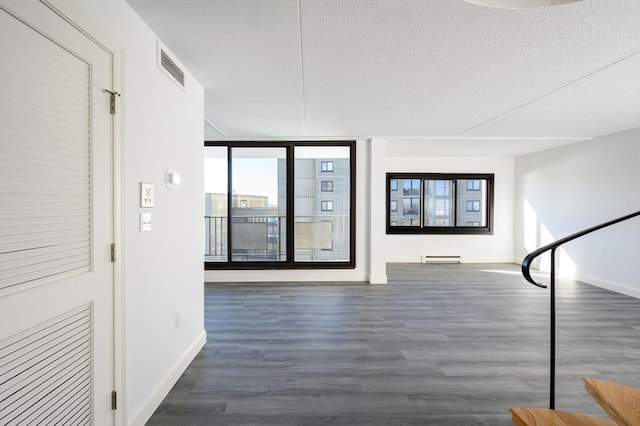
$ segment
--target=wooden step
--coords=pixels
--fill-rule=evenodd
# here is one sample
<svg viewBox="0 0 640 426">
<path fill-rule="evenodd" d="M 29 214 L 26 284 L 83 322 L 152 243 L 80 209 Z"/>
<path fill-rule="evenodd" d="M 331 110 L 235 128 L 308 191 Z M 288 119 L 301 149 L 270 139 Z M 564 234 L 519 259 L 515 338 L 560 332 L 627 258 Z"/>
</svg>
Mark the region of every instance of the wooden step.
<svg viewBox="0 0 640 426">
<path fill-rule="evenodd" d="M 594 379 L 585 377 L 583 379 L 585 383 L 585 389 L 593 398 L 616 423 L 621 426 L 640 426 L 640 389 L 617 383 Z"/>
<path fill-rule="evenodd" d="M 578 413 L 555 410 L 544 408 L 510 408 L 513 422 L 518 426 L 613 426 L 617 424 L 612 420 Z"/>
</svg>

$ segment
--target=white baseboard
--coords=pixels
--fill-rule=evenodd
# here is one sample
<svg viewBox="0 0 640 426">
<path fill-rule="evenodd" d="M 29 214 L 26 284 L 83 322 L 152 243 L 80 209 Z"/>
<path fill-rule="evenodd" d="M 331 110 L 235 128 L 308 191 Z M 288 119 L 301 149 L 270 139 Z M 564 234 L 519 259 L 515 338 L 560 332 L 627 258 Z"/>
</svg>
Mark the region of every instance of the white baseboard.
<svg viewBox="0 0 640 426">
<path fill-rule="evenodd" d="M 133 426 L 144 426 L 181 376 L 198 353 L 206 343 L 206 331 L 203 329 L 196 339 L 187 349 L 160 381 L 158 385 L 153 389 L 149 396 L 142 405 L 142 408 L 126 423 Z"/>
<path fill-rule="evenodd" d="M 261 283 L 274 282 L 330 282 L 334 281 L 355 282 L 361 282 L 368 281 L 368 277 L 363 271 L 343 269 L 331 270 L 327 269 L 321 271 L 299 270 L 227 270 L 205 271 L 205 283 L 212 283 L 220 282 L 225 283 L 236 283 L 257 282 Z"/>
<path fill-rule="evenodd" d="M 522 260 L 514 262 L 512 258 L 476 258 L 465 256 L 461 256 L 461 263 L 476 263 L 480 264 L 485 263 L 520 263 Z M 410 257 L 394 257 L 387 260 L 387 263 L 422 263 L 422 260 L 420 256 L 412 256 Z"/>
<path fill-rule="evenodd" d="M 640 286 L 635 286 L 628 284 L 619 283 L 606 280 L 596 277 L 588 275 L 577 274 L 575 277 L 575 280 L 579 281 L 599 287 L 612 291 L 630 296 L 636 298 L 640 299 Z"/>
</svg>

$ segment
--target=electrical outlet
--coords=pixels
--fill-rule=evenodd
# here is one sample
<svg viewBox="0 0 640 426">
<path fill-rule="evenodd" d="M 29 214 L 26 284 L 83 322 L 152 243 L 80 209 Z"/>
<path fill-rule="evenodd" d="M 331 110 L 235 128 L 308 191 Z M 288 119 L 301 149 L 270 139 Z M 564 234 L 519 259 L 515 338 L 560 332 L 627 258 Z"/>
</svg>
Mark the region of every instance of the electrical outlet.
<svg viewBox="0 0 640 426">
<path fill-rule="evenodd" d="M 175 328 L 179 328 L 181 325 L 181 320 L 182 310 L 180 309 L 176 311 L 175 312 Z"/>
</svg>

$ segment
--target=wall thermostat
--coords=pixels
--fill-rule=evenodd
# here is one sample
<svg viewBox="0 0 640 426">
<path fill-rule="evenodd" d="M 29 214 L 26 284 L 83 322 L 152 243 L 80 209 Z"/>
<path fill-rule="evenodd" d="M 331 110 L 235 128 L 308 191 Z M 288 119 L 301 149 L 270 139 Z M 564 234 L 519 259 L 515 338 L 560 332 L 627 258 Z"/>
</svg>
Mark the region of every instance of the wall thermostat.
<svg viewBox="0 0 640 426">
<path fill-rule="evenodd" d="M 177 190 L 180 188 L 181 178 L 181 174 L 174 170 L 167 170 L 166 173 L 166 184 L 167 188 L 175 190 Z"/>
</svg>

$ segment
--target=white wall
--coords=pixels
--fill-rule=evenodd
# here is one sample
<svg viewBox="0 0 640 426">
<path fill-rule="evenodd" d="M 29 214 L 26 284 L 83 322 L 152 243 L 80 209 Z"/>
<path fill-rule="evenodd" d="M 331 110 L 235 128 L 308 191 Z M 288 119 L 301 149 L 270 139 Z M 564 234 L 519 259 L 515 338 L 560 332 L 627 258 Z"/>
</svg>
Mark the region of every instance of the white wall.
<svg viewBox="0 0 640 426">
<path fill-rule="evenodd" d="M 356 270 L 308 270 L 236 271 L 218 270 L 205 272 L 205 280 L 210 282 L 295 281 L 368 281 L 375 284 L 387 283 L 385 262 L 419 262 L 421 254 L 453 254 L 462 256 L 464 262 L 513 262 L 513 157 L 444 157 L 406 156 L 407 142 L 397 145 L 382 138 L 357 141 L 357 190 Z M 385 176 L 387 172 L 438 172 L 495 173 L 495 215 L 493 235 L 385 235 Z M 396 151 L 396 146 L 403 147 Z"/>
<path fill-rule="evenodd" d="M 122 97 L 118 101 L 123 117 L 123 246 L 120 251 L 123 259 L 124 402 L 124 416 L 119 419 L 126 424 L 144 424 L 198 350 L 204 343 L 202 247 L 203 173 L 203 88 L 186 72 L 186 91 L 180 90 L 156 65 L 157 38 L 124 0 L 72 1 L 73 5 L 105 31 L 122 49 Z M 152 231 L 141 233 L 138 228 L 140 181 L 155 184 L 155 207 L 146 211 L 152 212 Z M 182 187 L 178 192 L 167 189 L 164 182 L 166 168 L 178 170 L 182 176 Z M 174 320 L 176 310 L 181 310 L 181 325 L 176 329 Z"/>
<path fill-rule="evenodd" d="M 514 252 L 520 260 L 528 252 L 545 244 L 583 229 L 640 210 L 640 127 L 632 130 L 535 154 L 519 157 L 515 161 L 515 219 Z M 559 256 L 560 274 L 640 298 L 640 276 L 633 270 L 640 258 L 640 218 L 635 218 L 610 228 L 604 229 L 567 244 Z M 548 270 L 548 259 L 544 258 L 541 269 Z"/>
<path fill-rule="evenodd" d="M 464 263 L 481 262 L 513 262 L 513 191 L 514 159 L 506 157 L 432 157 L 419 155 L 422 151 L 419 147 L 420 141 L 406 141 L 401 144 L 395 144 L 392 140 L 387 143 L 387 155 L 385 161 L 385 172 L 399 173 L 404 172 L 429 173 L 495 173 L 494 190 L 494 235 L 385 235 L 384 248 L 387 262 L 420 262 L 420 255 L 460 255 Z M 379 209 L 385 209 L 384 200 Z M 408 156 L 412 151 L 418 154 Z"/>
<path fill-rule="evenodd" d="M 384 245 L 385 247 L 386 227 L 385 221 L 386 211 L 386 195 L 385 191 L 386 183 L 386 138 L 373 138 L 370 142 L 370 149 L 368 158 L 369 164 L 369 207 L 370 214 L 369 219 L 369 230 L 368 249 L 371 269 L 369 282 L 372 284 L 387 284 L 386 265 L 387 260 Z"/>
</svg>

